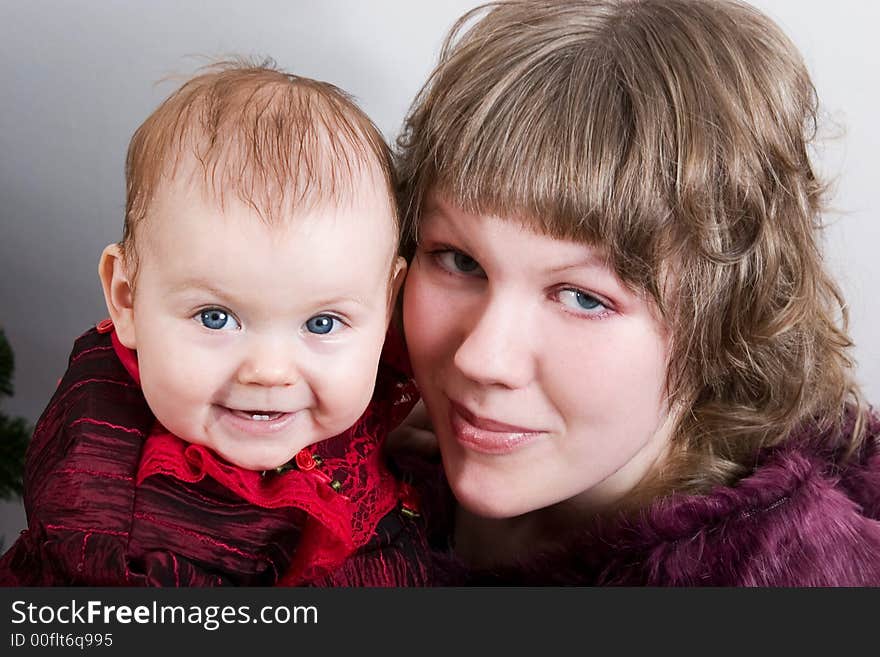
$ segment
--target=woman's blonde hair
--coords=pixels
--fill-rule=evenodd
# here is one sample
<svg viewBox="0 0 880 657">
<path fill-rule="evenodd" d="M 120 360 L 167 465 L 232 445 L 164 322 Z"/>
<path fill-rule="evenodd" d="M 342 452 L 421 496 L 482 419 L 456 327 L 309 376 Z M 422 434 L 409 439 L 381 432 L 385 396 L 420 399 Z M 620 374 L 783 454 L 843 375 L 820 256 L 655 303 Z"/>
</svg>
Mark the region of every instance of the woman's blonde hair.
<svg viewBox="0 0 880 657">
<path fill-rule="evenodd" d="M 838 287 L 826 271 L 818 246 L 825 189 L 810 163 L 809 150 L 816 133 L 818 99 L 798 50 L 772 21 L 752 7 L 733 1 L 673 0 L 505 1 L 480 7 L 460 18 L 447 38 L 437 67 L 416 99 L 398 143 L 400 194 L 408 254 L 412 254 L 425 197 L 434 189 L 467 210 L 510 217 L 546 234 L 599 246 L 622 282 L 654 299 L 672 337 L 667 386 L 677 419 L 670 457 L 652 484 L 655 488 L 698 491 L 737 479 L 753 465 L 759 448 L 780 443 L 797 430 L 832 433 L 850 452 L 862 441 L 864 412 L 848 354 L 847 313 Z"/>
</svg>

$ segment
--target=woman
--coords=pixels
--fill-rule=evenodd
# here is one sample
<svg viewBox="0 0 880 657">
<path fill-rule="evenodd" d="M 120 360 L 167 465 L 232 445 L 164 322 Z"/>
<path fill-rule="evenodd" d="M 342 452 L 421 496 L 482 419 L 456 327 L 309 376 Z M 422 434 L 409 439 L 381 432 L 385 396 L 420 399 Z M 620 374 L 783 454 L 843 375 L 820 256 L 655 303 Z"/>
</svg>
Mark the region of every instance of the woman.
<svg viewBox="0 0 880 657">
<path fill-rule="evenodd" d="M 438 442 L 446 478 L 458 504 L 427 509 L 428 522 L 457 555 L 448 567 L 465 566 L 469 582 L 537 584 L 756 585 L 880 585 L 880 421 L 863 404 L 853 377 L 845 305 L 816 248 L 825 191 L 807 157 L 816 117 L 815 91 L 797 50 L 770 20 L 746 4 L 692 0 L 507 2 L 468 13 L 452 29 L 437 67 L 412 108 L 399 144 L 403 203 L 409 227 L 411 267 L 404 293 L 404 325 L 414 371 Z"/>
</svg>

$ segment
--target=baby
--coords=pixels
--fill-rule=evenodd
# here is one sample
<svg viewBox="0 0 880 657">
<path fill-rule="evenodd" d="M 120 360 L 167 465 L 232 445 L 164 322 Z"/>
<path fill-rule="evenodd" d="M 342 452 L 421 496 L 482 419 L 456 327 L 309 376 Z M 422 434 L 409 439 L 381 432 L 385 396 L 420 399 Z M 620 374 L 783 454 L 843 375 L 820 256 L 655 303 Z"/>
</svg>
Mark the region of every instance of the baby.
<svg viewBox="0 0 880 657">
<path fill-rule="evenodd" d="M 345 93 L 330 85 L 261 66 L 230 64 L 214 67 L 182 85 L 139 127 L 131 141 L 126 164 L 127 198 L 123 240 L 104 249 L 98 269 L 110 318 L 77 340 L 64 378 L 39 422 L 29 450 L 25 476 L 28 528 L 0 562 L 0 581 L 9 584 L 62 585 L 195 585 L 238 584 L 409 585 L 423 583 L 425 551 L 410 490 L 387 470 L 379 449 L 386 434 L 410 409 L 416 398 L 401 350 L 392 334 L 381 359 L 389 322 L 407 264 L 397 253 L 399 230 L 390 154 L 378 130 Z"/>
</svg>

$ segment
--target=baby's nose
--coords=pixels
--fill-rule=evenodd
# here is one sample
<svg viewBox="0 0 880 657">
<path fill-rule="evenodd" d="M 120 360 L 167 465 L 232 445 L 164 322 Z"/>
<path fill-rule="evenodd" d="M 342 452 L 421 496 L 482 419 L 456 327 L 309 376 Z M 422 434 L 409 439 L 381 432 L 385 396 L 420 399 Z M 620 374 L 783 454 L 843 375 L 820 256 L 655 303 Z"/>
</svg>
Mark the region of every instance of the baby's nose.
<svg viewBox="0 0 880 657">
<path fill-rule="evenodd" d="M 241 384 L 259 385 L 269 387 L 289 386 L 295 384 L 300 377 L 291 346 L 278 344 L 276 340 L 261 340 L 258 344 L 252 345 L 238 370 L 238 379 Z"/>
</svg>

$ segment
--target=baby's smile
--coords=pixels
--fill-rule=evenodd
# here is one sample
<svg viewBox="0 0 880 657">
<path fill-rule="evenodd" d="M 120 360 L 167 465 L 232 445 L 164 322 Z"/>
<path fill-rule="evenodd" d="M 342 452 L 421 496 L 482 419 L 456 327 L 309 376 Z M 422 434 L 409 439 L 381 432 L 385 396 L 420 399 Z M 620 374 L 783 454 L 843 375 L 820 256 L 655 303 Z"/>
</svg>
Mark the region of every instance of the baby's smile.
<svg viewBox="0 0 880 657">
<path fill-rule="evenodd" d="M 254 413 L 250 415 L 253 420 L 261 421 L 265 421 L 270 419 L 270 416 L 267 414 L 258 414 Z"/>
<path fill-rule="evenodd" d="M 271 419 L 276 419 L 285 413 L 282 412 L 250 410 L 248 411 L 232 411 L 235 413 L 243 417 L 251 419 L 255 421 L 267 421 Z"/>
<path fill-rule="evenodd" d="M 240 433 L 256 435 L 269 434 L 279 432 L 287 428 L 300 413 L 302 409 L 298 411 L 291 411 L 267 409 L 242 409 L 217 405 L 221 421 L 229 428 Z"/>
</svg>

